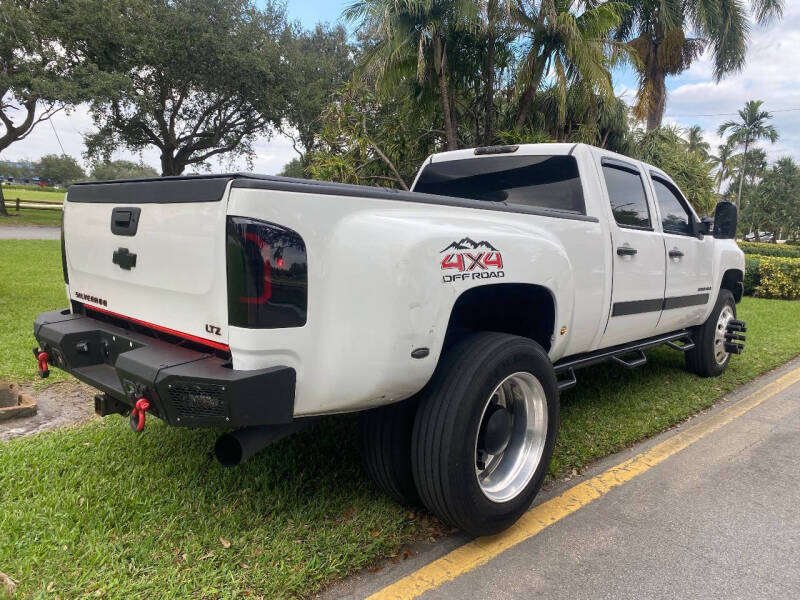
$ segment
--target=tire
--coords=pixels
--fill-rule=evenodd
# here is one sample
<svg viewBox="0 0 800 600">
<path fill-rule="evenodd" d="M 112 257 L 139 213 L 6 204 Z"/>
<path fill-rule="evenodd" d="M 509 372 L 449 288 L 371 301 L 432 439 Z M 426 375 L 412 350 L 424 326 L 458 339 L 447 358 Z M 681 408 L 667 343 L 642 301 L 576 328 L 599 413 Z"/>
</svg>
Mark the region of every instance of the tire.
<svg viewBox="0 0 800 600">
<path fill-rule="evenodd" d="M 365 470 L 377 488 L 401 504 L 410 506 L 420 504 L 412 473 L 411 462 L 411 444 L 412 432 L 417 405 L 416 399 L 410 399 L 401 402 L 362 412 L 360 416 L 360 441 L 362 460 Z"/>
<path fill-rule="evenodd" d="M 716 377 L 722 374 L 726 369 L 730 360 L 730 354 L 726 353 L 720 346 L 725 340 L 716 334 L 724 331 L 728 320 L 736 318 L 736 307 L 734 297 L 728 289 L 722 289 L 713 310 L 704 324 L 697 328 L 694 336 L 695 346 L 692 350 L 687 351 L 685 355 L 686 367 L 689 371 L 703 377 Z M 718 351 L 724 354 L 724 358 L 718 360 Z"/>
<path fill-rule="evenodd" d="M 417 489 L 424 505 L 442 520 L 474 536 L 498 533 L 513 524 L 530 506 L 548 470 L 558 427 L 559 405 L 556 378 L 551 362 L 542 347 L 530 339 L 506 334 L 484 332 L 468 335 L 447 351 L 429 383 L 421 393 L 412 436 L 412 467 Z M 528 460 L 514 460 L 525 453 L 514 451 L 516 445 L 524 449 L 526 437 L 517 434 L 527 429 L 528 418 L 523 417 L 523 406 L 528 406 L 532 431 Z M 502 425 L 494 431 L 510 432 L 510 439 L 504 451 L 500 447 L 504 434 L 491 438 L 489 430 L 495 413 L 503 413 L 503 402 L 509 415 L 496 417 Z M 496 455 L 480 453 L 479 445 L 500 452 Z M 515 478 L 512 465 L 521 465 Z M 531 398 L 534 404 L 526 405 L 522 398 Z"/>
</svg>

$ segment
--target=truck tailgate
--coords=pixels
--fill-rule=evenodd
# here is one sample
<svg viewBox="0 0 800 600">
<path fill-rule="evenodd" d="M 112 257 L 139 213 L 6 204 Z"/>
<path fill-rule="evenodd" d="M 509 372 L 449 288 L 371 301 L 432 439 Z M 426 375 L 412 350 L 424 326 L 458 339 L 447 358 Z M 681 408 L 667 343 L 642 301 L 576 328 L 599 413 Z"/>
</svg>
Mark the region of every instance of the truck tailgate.
<svg viewBox="0 0 800 600">
<path fill-rule="evenodd" d="M 70 299 L 84 304 L 87 308 L 107 312 L 149 325 L 209 341 L 217 345 L 227 345 L 228 335 L 225 230 L 228 179 L 208 178 L 74 185 L 68 193 L 64 211 L 64 235 Z"/>
</svg>

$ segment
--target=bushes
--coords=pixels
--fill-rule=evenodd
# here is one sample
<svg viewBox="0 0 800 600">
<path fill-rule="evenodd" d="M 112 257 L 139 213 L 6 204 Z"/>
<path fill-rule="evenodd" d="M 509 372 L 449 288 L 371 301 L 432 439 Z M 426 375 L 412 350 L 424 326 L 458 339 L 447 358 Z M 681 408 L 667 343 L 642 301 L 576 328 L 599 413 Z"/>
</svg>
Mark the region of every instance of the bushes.
<svg viewBox="0 0 800 600">
<path fill-rule="evenodd" d="M 800 247 L 782 244 L 747 242 L 742 241 L 737 243 L 746 255 L 754 255 L 796 258 L 800 258 Z"/>
<path fill-rule="evenodd" d="M 738 242 L 745 254 L 744 294 L 767 298 L 796 300 L 800 298 L 800 247 L 761 243 Z"/>
<path fill-rule="evenodd" d="M 754 286 L 756 296 L 770 298 L 795 300 L 800 298 L 800 259 L 794 258 L 765 257 L 759 259 L 756 269 L 758 281 Z"/>
<path fill-rule="evenodd" d="M 760 257 L 751 255 L 745 256 L 745 271 L 743 284 L 744 286 L 744 295 L 751 296 L 755 294 L 755 290 L 760 284 Z"/>
</svg>

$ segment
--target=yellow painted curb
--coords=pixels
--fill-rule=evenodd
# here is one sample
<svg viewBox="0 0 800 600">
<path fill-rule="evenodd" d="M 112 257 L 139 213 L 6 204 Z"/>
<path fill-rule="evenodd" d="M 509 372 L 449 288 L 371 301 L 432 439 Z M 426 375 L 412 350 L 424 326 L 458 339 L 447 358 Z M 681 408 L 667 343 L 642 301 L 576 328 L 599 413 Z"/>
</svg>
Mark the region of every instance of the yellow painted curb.
<svg viewBox="0 0 800 600">
<path fill-rule="evenodd" d="M 498 535 L 478 538 L 458 548 L 370 596 L 367 600 L 410 600 L 484 564 L 502 552 L 534 536 L 546 528 L 604 495 L 614 488 L 627 482 L 702 438 L 730 423 L 775 395 L 800 381 L 800 368 L 790 372 L 724 409 L 717 414 L 672 436 L 649 450 L 619 464 L 596 476 L 574 486 L 562 494 L 535 507 L 523 515 L 515 525 Z"/>
</svg>

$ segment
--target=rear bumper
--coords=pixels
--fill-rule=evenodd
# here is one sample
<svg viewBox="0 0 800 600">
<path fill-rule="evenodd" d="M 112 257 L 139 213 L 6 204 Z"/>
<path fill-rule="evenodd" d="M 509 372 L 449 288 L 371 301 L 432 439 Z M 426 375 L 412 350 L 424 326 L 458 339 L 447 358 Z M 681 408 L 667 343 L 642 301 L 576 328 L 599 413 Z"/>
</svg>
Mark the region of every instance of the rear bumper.
<svg viewBox="0 0 800 600">
<path fill-rule="evenodd" d="M 213 355 L 186 348 L 64 310 L 41 313 L 34 321 L 34 334 L 41 349 L 48 352 L 51 364 L 124 403 L 132 407 L 138 398 L 145 397 L 150 401 L 152 413 L 171 425 L 200 427 L 261 425 L 287 423 L 293 420 L 296 375 L 294 369 L 285 366 L 249 371 L 232 370 L 228 361 Z"/>
</svg>

